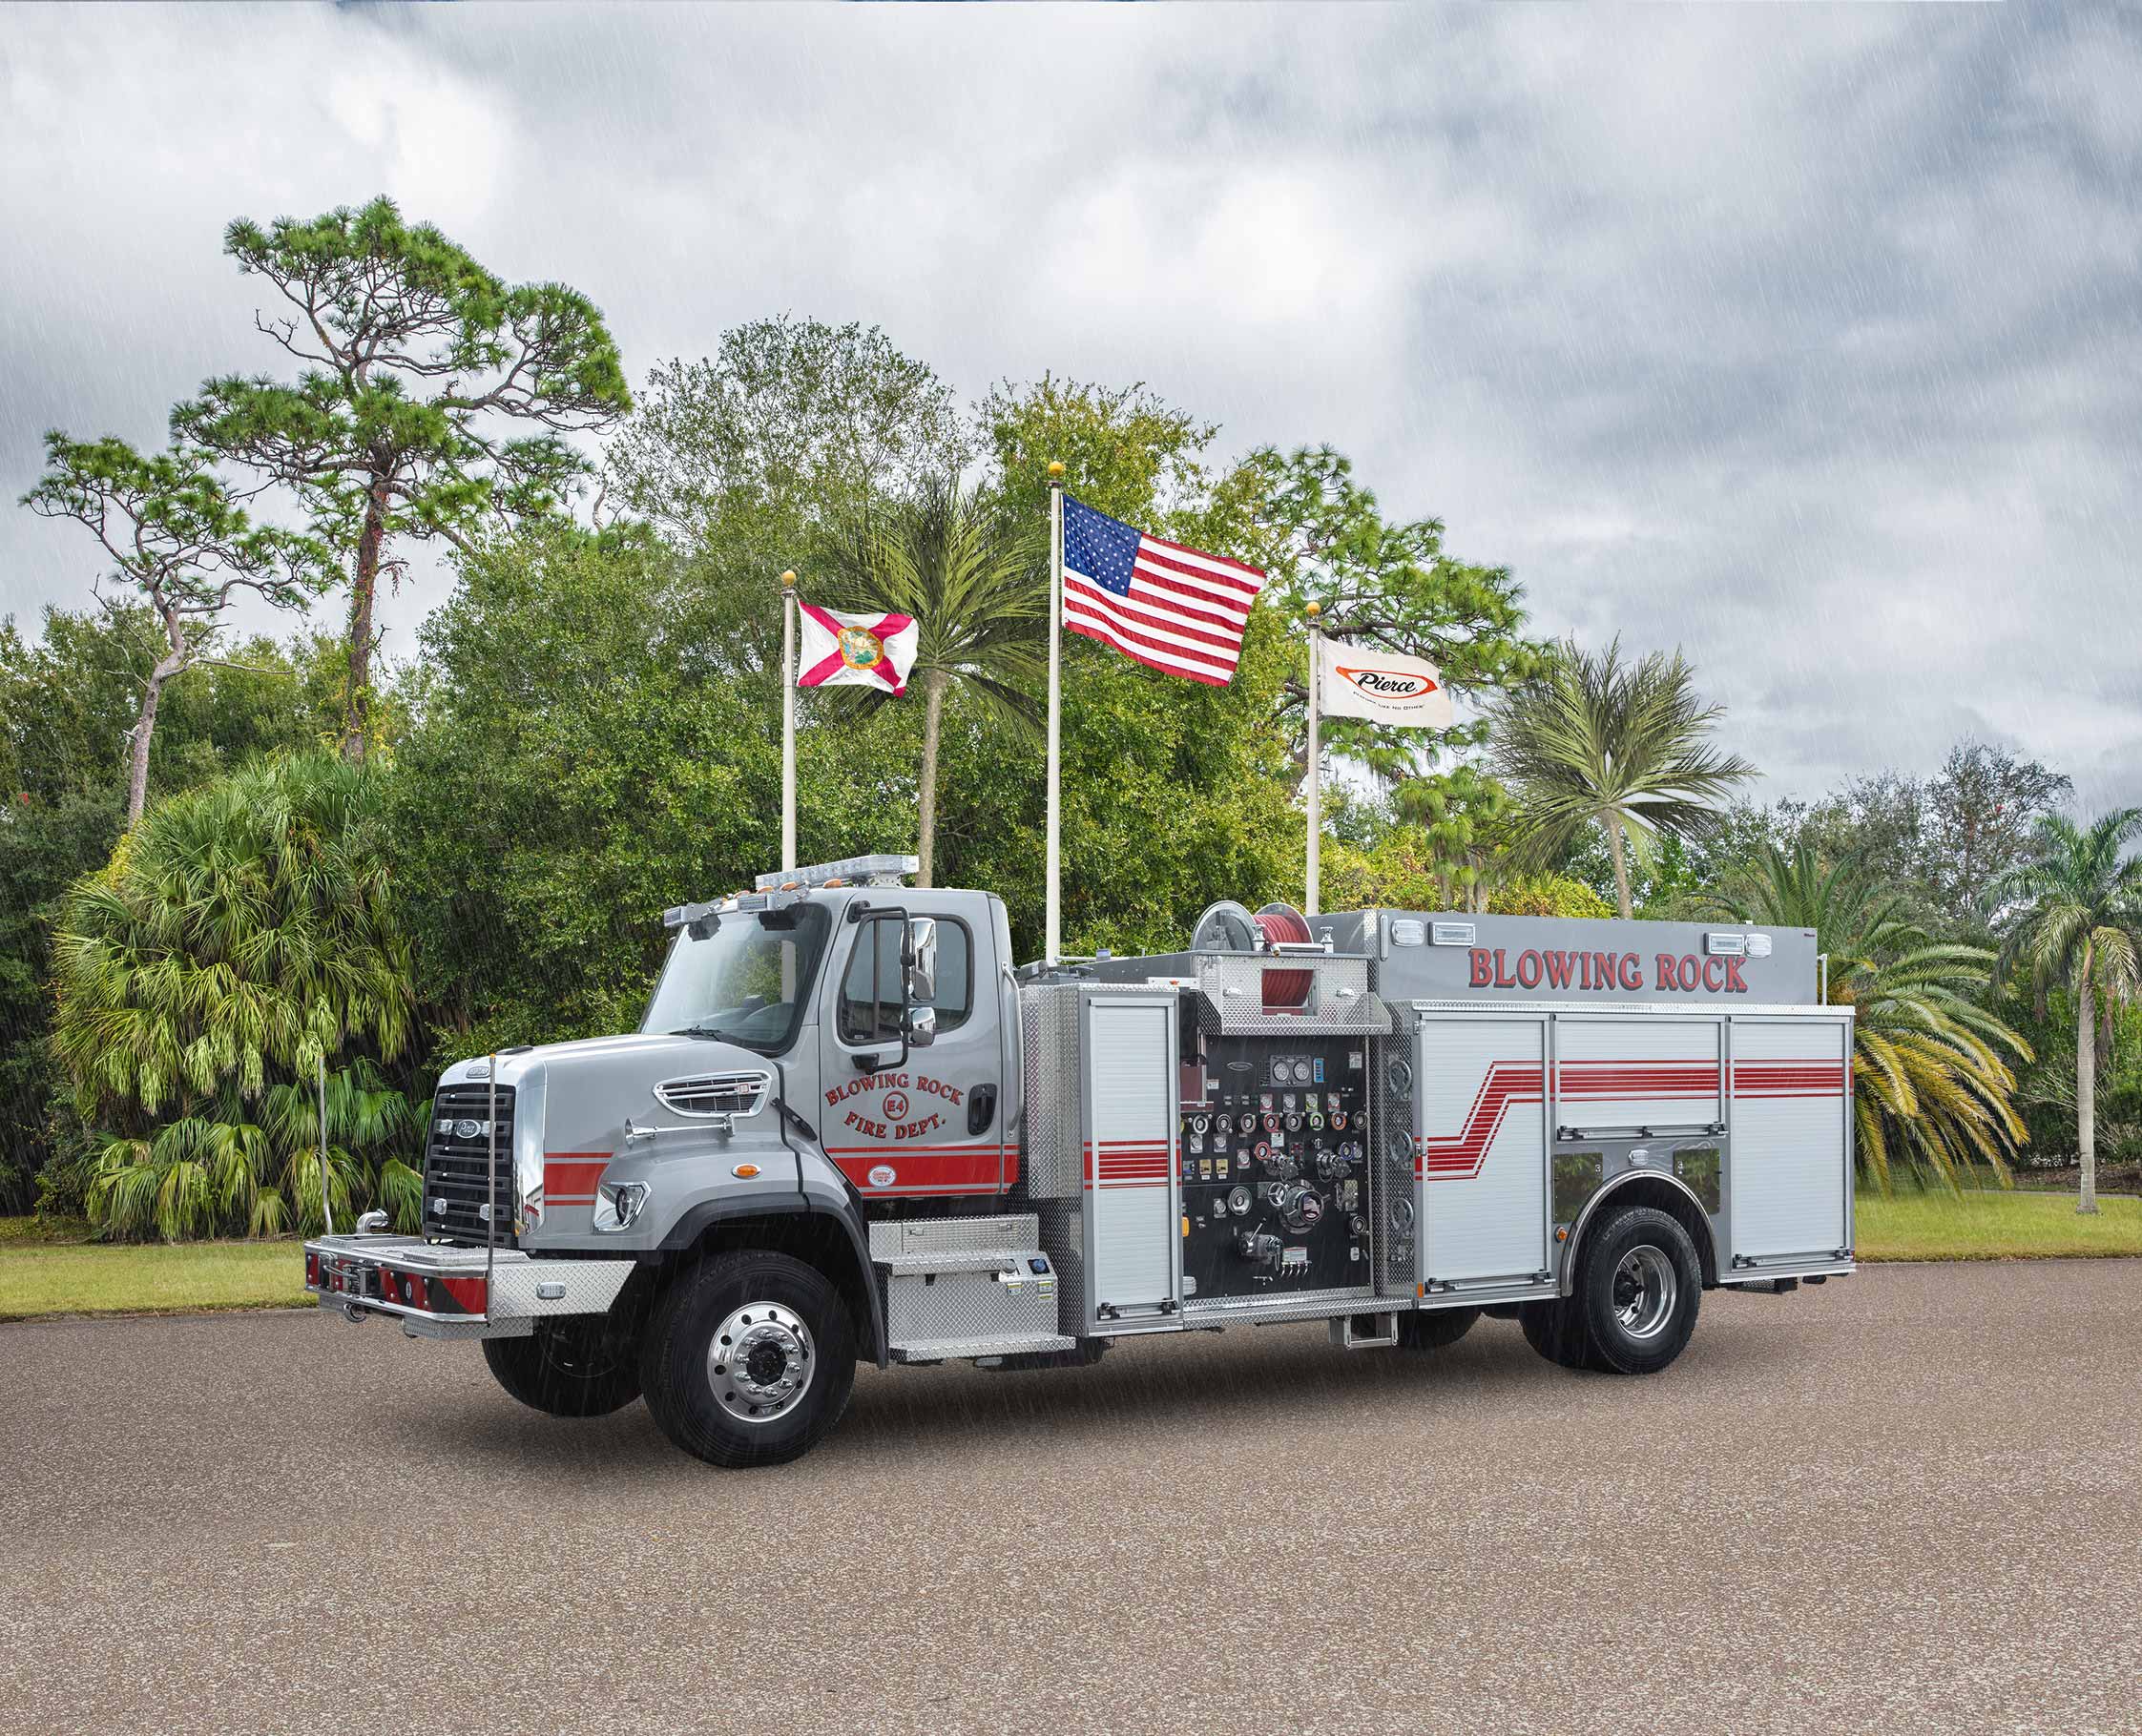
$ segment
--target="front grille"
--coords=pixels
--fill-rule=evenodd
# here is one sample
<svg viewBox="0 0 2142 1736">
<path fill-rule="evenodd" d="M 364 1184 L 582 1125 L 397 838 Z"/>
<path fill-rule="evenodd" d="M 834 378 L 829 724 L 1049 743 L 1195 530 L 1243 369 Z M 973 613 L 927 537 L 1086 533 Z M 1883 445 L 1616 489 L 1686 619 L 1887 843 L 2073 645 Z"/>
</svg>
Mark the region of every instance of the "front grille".
<svg viewBox="0 0 2142 1736">
<path fill-rule="evenodd" d="M 436 1093 L 427 1132 L 424 1189 L 424 1230 L 429 1235 L 480 1244 L 487 1240 L 486 1202 L 490 1143 L 488 1123 L 494 1098 L 488 1084 L 445 1086 Z M 489 1201 L 500 1247 L 515 1246 L 512 1230 L 517 1200 L 513 1178 L 513 1088 L 501 1085 L 495 1094 L 497 1168 L 495 1195 Z"/>
</svg>

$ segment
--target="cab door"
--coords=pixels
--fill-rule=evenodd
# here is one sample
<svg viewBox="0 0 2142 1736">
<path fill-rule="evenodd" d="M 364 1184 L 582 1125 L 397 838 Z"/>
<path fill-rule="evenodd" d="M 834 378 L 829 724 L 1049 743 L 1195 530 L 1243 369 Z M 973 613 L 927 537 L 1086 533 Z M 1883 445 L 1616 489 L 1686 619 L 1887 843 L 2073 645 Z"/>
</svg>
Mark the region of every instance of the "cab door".
<svg viewBox="0 0 2142 1736">
<path fill-rule="evenodd" d="M 995 1194 L 1005 1187 L 1004 1033 L 995 975 L 983 969 L 991 943 L 985 902 L 979 895 L 921 892 L 840 926 L 821 1028 L 821 1140 L 829 1156 L 865 1198 Z M 934 1013 L 935 1038 L 925 1047 L 905 1032 L 910 923 L 920 917 L 934 923 L 935 969 L 915 1003 Z"/>
</svg>

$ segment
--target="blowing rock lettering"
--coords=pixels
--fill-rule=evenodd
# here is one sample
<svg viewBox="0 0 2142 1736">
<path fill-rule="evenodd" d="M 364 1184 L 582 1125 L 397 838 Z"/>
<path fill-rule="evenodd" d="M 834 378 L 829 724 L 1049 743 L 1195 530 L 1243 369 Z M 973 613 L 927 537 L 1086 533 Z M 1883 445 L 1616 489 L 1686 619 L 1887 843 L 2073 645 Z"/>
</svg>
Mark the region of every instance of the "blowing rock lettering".
<svg viewBox="0 0 2142 1736">
<path fill-rule="evenodd" d="M 1470 987 L 1578 989 L 1588 991 L 1639 991 L 1645 986 L 1639 954 L 1549 949 L 1527 949 L 1519 953 L 1513 971 L 1508 964 L 1507 949 L 1470 948 Z M 1749 988 L 1741 974 L 1742 959 L 1658 953 L 1654 959 L 1656 986 L 1691 992 L 1747 993 Z"/>
</svg>

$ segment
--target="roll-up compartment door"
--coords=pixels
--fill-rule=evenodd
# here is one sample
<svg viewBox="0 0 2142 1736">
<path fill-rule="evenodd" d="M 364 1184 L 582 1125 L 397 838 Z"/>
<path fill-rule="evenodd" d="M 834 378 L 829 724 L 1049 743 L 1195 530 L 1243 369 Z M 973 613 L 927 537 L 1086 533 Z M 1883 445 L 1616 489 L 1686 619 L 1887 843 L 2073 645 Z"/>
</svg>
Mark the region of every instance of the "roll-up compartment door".
<svg viewBox="0 0 2142 1736">
<path fill-rule="evenodd" d="M 1559 1018 L 1555 1028 L 1556 1126 L 1590 1132 L 1705 1129 L 1720 1124 L 1722 1023 L 1716 1019 L 1688 1020 L 1633 1016 L 1610 1019 Z"/>
<path fill-rule="evenodd" d="M 1422 1280 L 1432 1285 L 1529 1277 L 1548 1269 L 1547 1164 L 1548 1145 L 1544 1084 L 1546 1021 L 1538 1016 L 1424 1015 L 1419 1028 L 1415 1090 L 1418 1115 Z"/>
<path fill-rule="evenodd" d="M 1089 1267 L 1091 1317 L 1104 1323 L 1112 1319 L 1174 1312 L 1178 1297 L 1179 1244 L 1175 1185 L 1175 1000 L 1171 996 L 1094 997 L 1086 1001 L 1084 1106 L 1085 1185 L 1091 1252 Z"/>
<path fill-rule="evenodd" d="M 1735 1016 L 1729 1028 L 1732 1061 L 1731 1238 L 1734 1256 L 1759 1261 L 1779 1256 L 1832 1255 L 1849 1244 L 1850 1131 L 1850 1020 L 1823 1017 L 1776 1018 Z"/>
</svg>

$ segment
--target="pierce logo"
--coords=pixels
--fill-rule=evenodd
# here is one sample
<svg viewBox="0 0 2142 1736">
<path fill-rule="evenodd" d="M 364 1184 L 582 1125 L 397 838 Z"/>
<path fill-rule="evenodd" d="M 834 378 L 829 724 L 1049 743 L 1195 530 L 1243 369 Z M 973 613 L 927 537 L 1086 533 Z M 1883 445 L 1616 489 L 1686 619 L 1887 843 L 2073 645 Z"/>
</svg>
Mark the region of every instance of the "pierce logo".
<svg viewBox="0 0 2142 1736">
<path fill-rule="evenodd" d="M 1337 673 L 1363 692 L 1380 698 L 1404 699 L 1419 697 L 1437 689 L 1438 683 L 1425 677 L 1404 672 L 1341 666 L 1337 666 Z"/>
<path fill-rule="evenodd" d="M 897 1181 L 897 1172 L 891 1166 L 881 1164 L 873 1167 L 867 1173 L 868 1184 L 874 1188 L 887 1188 Z"/>
</svg>

